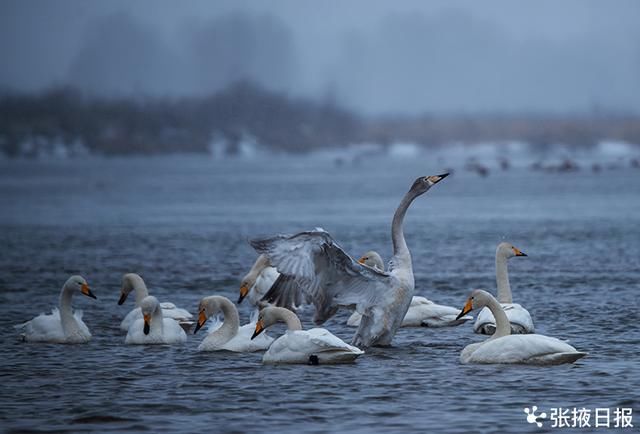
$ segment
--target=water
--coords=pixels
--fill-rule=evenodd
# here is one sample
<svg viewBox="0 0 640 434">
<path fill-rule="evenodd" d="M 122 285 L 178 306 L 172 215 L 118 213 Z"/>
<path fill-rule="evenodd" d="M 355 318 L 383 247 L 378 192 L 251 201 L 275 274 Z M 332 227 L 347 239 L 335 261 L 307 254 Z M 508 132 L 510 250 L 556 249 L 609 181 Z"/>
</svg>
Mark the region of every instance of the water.
<svg viewBox="0 0 640 434">
<path fill-rule="evenodd" d="M 262 366 L 260 354 L 197 353 L 196 347 L 205 334 L 190 336 L 186 345 L 170 347 L 127 347 L 117 325 L 133 305 L 116 306 L 122 273 L 139 272 L 157 297 L 194 311 L 201 297 L 218 293 L 236 300 L 239 280 L 256 258 L 245 240 L 250 237 L 324 226 L 353 256 L 375 248 L 387 261 L 390 255 L 389 220 L 400 198 L 417 175 L 441 173 L 442 168 L 426 157 L 410 161 L 375 159 L 336 168 L 330 159 L 283 159 L 215 162 L 203 157 L 167 157 L 144 159 L 96 159 L 48 162 L 0 162 L 0 241 L 0 300 L 2 324 L 0 422 L 5 431 L 294 432 L 543 432 L 526 422 L 522 407 L 536 405 L 548 413 L 551 407 L 631 407 L 638 413 L 640 375 L 638 368 L 640 259 L 640 172 L 629 169 L 594 173 L 542 174 L 517 168 L 482 179 L 459 170 L 416 201 L 406 217 L 406 235 L 413 254 L 417 293 L 441 303 L 461 307 L 472 287 L 495 291 L 494 252 L 499 241 L 508 240 L 530 256 L 512 259 L 509 265 L 514 298 L 530 310 L 538 332 L 565 339 L 590 355 L 573 365 L 551 367 L 459 365 L 458 356 L 464 345 L 480 340 L 469 325 L 446 329 L 401 329 L 390 349 L 373 349 L 351 366 Z M 85 276 L 99 300 L 75 296 L 74 306 L 83 309 L 94 339 L 87 345 L 21 344 L 12 326 L 51 309 L 66 278 L 75 272 Z M 347 311 L 325 324 L 333 332 L 348 341 L 354 332 L 345 325 Z M 248 320 L 249 306 L 240 306 L 241 318 Z M 302 320 L 309 327 L 310 312 Z"/>
</svg>

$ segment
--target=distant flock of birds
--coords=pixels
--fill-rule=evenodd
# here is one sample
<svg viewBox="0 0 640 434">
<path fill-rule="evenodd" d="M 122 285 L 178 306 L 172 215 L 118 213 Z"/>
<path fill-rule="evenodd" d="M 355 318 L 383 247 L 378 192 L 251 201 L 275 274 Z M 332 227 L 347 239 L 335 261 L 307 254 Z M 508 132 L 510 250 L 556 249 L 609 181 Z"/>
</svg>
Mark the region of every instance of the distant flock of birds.
<svg viewBox="0 0 640 434">
<path fill-rule="evenodd" d="M 216 295 L 204 298 L 199 302 L 197 318 L 171 303 L 162 303 L 150 295 L 143 279 L 134 273 L 124 275 L 118 304 L 123 305 L 131 291 L 135 293 L 135 308 L 125 316 L 119 328 L 126 333 L 125 344 L 178 344 L 188 340 L 185 330 L 197 333 L 211 316 L 223 314 L 223 323 L 211 322 L 207 335 L 197 348 L 201 351 L 264 352 L 263 363 L 327 364 L 352 362 L 371 346 L 390 346 L 399 327 L 440 327 L 457 326 L 471 319 L 467 314 L 473 310 L 480 310 L 474 326 L 475 333 L 490 335 L 486 340 L 466 346 L 459 355 L 461 363 L 516 363 L 548 365 L 574 362 L 587 354 L 558 339 L 536 334 L 529 311 L 513 301 L 507 270 L 508 258 L 527 255 L 507 242 L 499 243 L 496 253 L 497 298 L 483 290 L 473 290 L 462 309 L 439 305 L 423 297 L 414 296 L 414 279 L 411 256 L 403 233 L 403 220 L 411 203 L 449 174 L 417 178 L 396 209 L 392 222 L 393 255 L 387 271 L 379 254 L 371 250 L 356 260 L 347 254 L 325 230 L 317 229 L 292 235 L 281 235 L 249 241 L 259 255 L 248 274 L 241 281 L 239 303 L 246 299 L 257 308 L 250 322 L 242 327 L 236 306 L 226 297 Z M 86 343 L 92 337 L 79 310 L 73 311 L 71 305 L 72 295 L 77 292 L 96 299 L 83 276 L 72 276 L 65 282 L 60 295 L 59 308 L 17 326 L 24 341 L 54 343 Z M 296 313 L 310 305 L 314 308 L 313 323 L 321 325 L 342 307 L 355 310 L 346 324 L 357 328 L 350 345 L 323 328 L 304 330 Z M 288 330 L 276 340 L 263 332 L 278 321 L 286 324 Z"/>
</svg>

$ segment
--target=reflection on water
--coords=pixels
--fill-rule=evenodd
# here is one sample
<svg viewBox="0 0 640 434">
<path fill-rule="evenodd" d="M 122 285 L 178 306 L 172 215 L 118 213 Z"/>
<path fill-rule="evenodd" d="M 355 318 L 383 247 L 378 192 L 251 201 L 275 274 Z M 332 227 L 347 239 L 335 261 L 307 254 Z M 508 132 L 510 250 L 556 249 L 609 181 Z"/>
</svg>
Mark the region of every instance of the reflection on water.
<svg viewBox="0 0 640 434">
<path fill-rule="evenodd" d="M 239 280 L 256 257 L 245 240 L 252 236 L 324 226 L 354 256 L 373 248 L 390 258 L 389 220 L 397 203 L 415 176 L 442 172 L 434 160 L 417 158 L 412 161 L 368 160 L 357 166 L 337 166 L 326 160 L 290 159 L 215 162 L 195 157 L 168 158 L 4 163 L 0 172 L 1 230 L 0 281 L 3 324 L 1 418 L 6 430 L 37 429 L 80 431 L 177 431 L 274 432 L 375 431 L 499 432 L 530 431 L 522 407 L 636 407 L 640 376 L 637 367 L 639 289 L 640 175 L 630 169 L 598 173 L 545 174 L 521 170 L 492 173 L 487 179 L 458 171 L 415 202 L 406 219 L 406 235 L 413 254 L 417 292 L 441 303 L 459 306 L 471 288 L 495 289 L 493 256 L 497 243 L 506 238 L 530 255 L 509 264 L 514 300 L 529 308 L 539 332 L 565 339 L 591 354 L 574 365 L 552 367 L 494 366 L 461 366 L 457 358 L 462 347 L 479 339 L 469 324 L 453 329 L 401 329 L 391 349 L 372 349 L 353 366 L 261 366 L 259 354 L 196 353 L 202 335 L 190 336 L 186 345 L 171 347 L 126 347 L 117 325 L 133 305 L 117 306 L 121 274 L 138 271 L 161 301 L 171 301 L 194 310 L 200 297 L 219 293 L 235 300 Z M 89 344 L 76 346 L 20 344 L 12 326 L 54 307 L 60 287 L 72 272 L 86 276 L 99 300 L 76 297 L 73 305 L 86 311 L 84 319 L 95 337 Z M 354 331 L 344 325 L 348 312 L 342 312 L 325 326 L 347 340 Z M 245 322 L 251 313 L 244 304 L 239 311 Z M 302 317 L 308 327 L 311 315 Z"/>
</svg>

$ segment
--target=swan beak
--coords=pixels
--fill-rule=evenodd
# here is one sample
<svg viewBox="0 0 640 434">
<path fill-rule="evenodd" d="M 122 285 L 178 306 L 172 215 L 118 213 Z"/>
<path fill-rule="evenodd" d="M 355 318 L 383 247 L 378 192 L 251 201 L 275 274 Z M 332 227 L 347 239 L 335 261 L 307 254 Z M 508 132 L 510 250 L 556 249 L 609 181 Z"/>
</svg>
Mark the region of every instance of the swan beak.
<svg viewBox="0 0 640 434">
<path fill-rule="evenodd" d="M 528 255 L 518 249 L 519 248 L 513 247 L 513 249 L 515 256 L 524 256 L 524 257 L 528 256 Z"/>
<path fill-rule="evenodd" d="M 361 257 L 357 262 L 364 265 L 365 263 L 365 261 L 364 257 Z"/>
<path fill-rule="evenodd" d="M 449 173 L 444 173 L 444 174 L 432 176 L 428 177 L 428 178 L 431 182 L 433 185 L 439 182 L 443 179 L 449 175 Z"/>
<path fill-rule="evenodd" d="M 238 299 L 237 304 L 240 304 L 247 295 L 249 291 L 249 288 L 246 286 L 248 285 L 242 285 L 240 288 L 240 294 Z"/>
<path fill-rule="evenodd" d="M 204 309 L 199 312 L 198 322 L 194 331 L 194 334 L 196 334 L 200 328 L 204 325 L 207 320 L 207 317 L 205 312 Z"/>
<path fill-rule="evenodd" d="M 472 310 L 473 310 L 472 302 L 473 301 L 469 298 L 463 308 L 459 315 L 456 318 L 456 320 L 458 320 Z"/>
<path fill-rule="evenodd" d="M 263 325 L 262 320 L 258 320 L 256 324 L 255 330 L 251 338 L 252 341 L 255 337 L 256 337 L 264 330 L 264 326 Z"/>
<path fill-rule="evenodd" d="M 151 319 L 149 314 L 145 314 L 143 315 L 144 321 L 144 326 L 143 330 L 145 335 L 148 335 L 150 331 L 150 323 Z"/>
<path fill-rule="evenodd" d="M 81 290 L 82 294 L 83 294 L 94 299 L 98 299 L 97 298 L 92 292 L 89 286 L 85 283 L 83 283 L 81 287 Z"/>
<path fill-rule="evenodd" d="M 122 305 L 126 300 L 128 296 L 128 294 L 124 292 L 121 292 L 121 294 L 117 304 L 120 305 Z"/>
</svg>

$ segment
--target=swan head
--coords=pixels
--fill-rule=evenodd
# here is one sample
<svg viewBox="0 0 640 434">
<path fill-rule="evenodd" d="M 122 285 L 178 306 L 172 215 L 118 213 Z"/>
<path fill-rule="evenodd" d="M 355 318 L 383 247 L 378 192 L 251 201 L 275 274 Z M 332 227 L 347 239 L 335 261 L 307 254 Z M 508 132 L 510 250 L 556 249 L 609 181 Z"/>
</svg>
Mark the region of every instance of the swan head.
<svg viewBox="0 0 640 434">
<path fill-rule="evenodd" d="M 194 333 L 195 334 L 199 331 L 209 318 L 217 313 L 221 310 L 221 302 L 224 297 L 218 296 L 210 296 L 204 298 L 200 300 L 198 307 L 198 318 Z"/>
<path fill-rule="evenodd" d="M 128 273 L 123 276 L 121 289 L 121 293 L 120 297 L 118 301 L 118 305 L 122 305 L 126 300 L 128 296 L 135 288 L 135 287 L 141 283 L 144 285 L 144 281 L 138 274 L 134 273 Z"/>
<path fill-rule="evenodd" d="M 449 175 L 449 173 L 445 173 L 440 175 L 425 176 L 417 178 L 414 182 L 410 190 L 417 195 L 422 194 L 429 190 L 432 186 L 436 184 Z"/>
<path fill-rule="evenodd" d="M 496 257 L 503 257 L 507 259 L 518 256 L 529 256 L 511 244 L 507 242 L 502 242 L 497 246 L 496 253 Z"/>
<path fill-rule="evenodd" d="M 477 289 L 472 291 L 459 315 L 457 316 L 456 321 L 471 311 L 482 308 L 488 305 L 493 296 L 483 290 Z"/>
<path fill-rule="evenodd" d="M 248 294 L 251 288 L 252 288 L 256 281 L 256 277 L 254 277 L 249 274 L 242 279 L 241 284 L 239 291 L 239 297 L 237 302 L 239 305 Z"/>
<path fill-rule="evenodd" d="M 280 321 L 284 321 L 280 311 L 285 311 L 289 312 L 287 309 L 279 307 L 266 307 L 259 312 L 258 318 L 256 323 L 255 330 L 251 338 L 252 340 L 256 337 L 266 329 Z"/>
<path fill-rule="evenodd" d="M 377 252 L 373 251 L 368 251 L 358 259 L 358 262 L 369 267 L 378 269 L 380 271 L 384 271 L 384 262 L 381 256 Z"/>
<path fill-rule="evenodd" d="M 144 326 L 143 330 L 145 335 L 148 335 L 150 331 L 150 327 L 152 320 L 158 309 L 160 309 L 160 305 L 157 299 L 153 296 L 146 296 L 142 301 L 140 305 L 141 310 L 143 317 L 144 322 Z"/>
<path fill-rule="evenodd" d="M 92 292 L 86 281 L 81 275 L 75 275 L 70 277 L 64 285 L 65 289 L 74 291 L 78 291 L 84 295 L 92 298 L 97 299 L 97 298 Z"/>
</svg>

